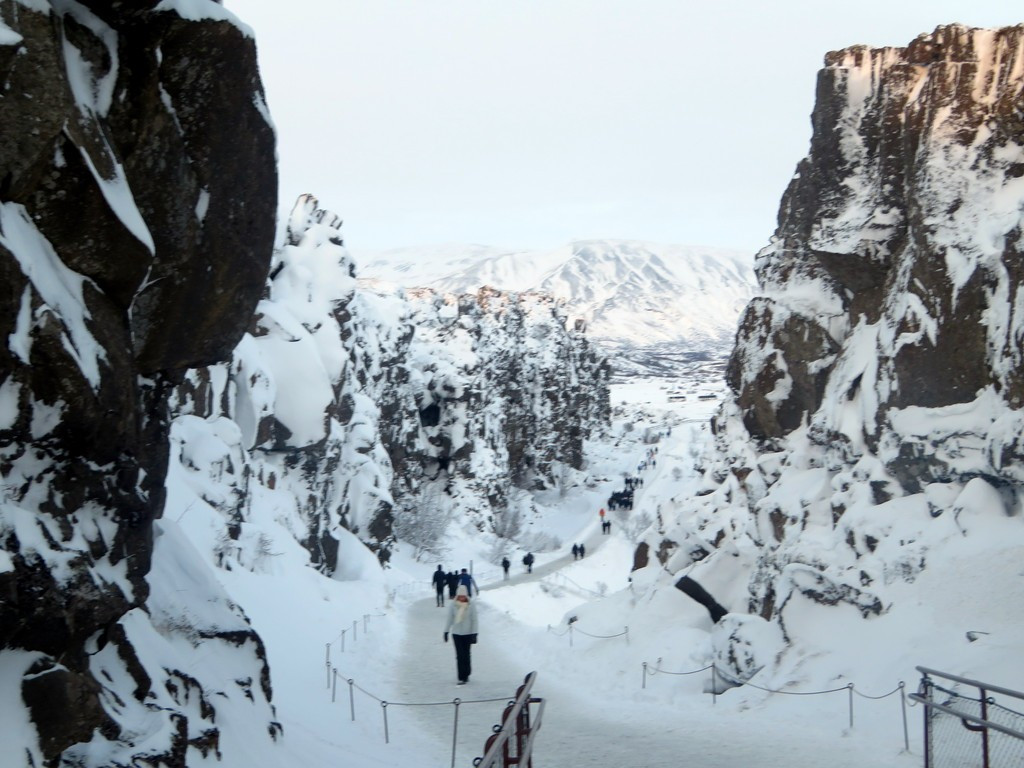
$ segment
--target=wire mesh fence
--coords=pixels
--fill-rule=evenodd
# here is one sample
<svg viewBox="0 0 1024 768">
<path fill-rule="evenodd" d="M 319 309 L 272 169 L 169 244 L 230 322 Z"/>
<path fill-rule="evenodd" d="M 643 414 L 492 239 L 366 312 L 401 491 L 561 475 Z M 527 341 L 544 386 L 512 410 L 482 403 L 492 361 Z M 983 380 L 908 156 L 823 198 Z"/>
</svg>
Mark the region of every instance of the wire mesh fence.
<svg viewBox="0 0 1024 768">
<path fill-rule="evenodd" d="M 918 692 L 910 697 L 925 706 L 925 768 L 1006 768 L 1024 765 L 1024 693 L 918 666 L 923 675 Z"/>
</svg>

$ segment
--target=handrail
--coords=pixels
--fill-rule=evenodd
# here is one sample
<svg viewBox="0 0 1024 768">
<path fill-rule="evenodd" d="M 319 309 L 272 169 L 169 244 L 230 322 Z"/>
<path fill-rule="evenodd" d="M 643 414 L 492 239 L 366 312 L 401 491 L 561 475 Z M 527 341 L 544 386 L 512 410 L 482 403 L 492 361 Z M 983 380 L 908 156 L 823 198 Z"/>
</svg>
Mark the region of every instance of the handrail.
<svg viewBox="0 0 1024 768">
<path fill-rule="evenodd" d="M 968 714 L 956 709 L 936 702 L 926 697 L 916 693 L 911 693 L 909 698 L 924 705 L 928 708 L 935 709 L 954 716 L 962 720 L 969 721 L 990 729 L 996 730 L 1019 739 L 1024 739 L 1024 733 L 974 715 Z"/>
<path fill-rule="evenodd" d="M 544 699 L 531 697 L 530 693 L 537 674 L 534 670 L 528 674 L 517 692 L 516 698 L 505 711 L 498 731 L 489 739 L 484 756 L 473 761 L 473 765 L 479 768 L 496 768 L 507 765 L 507 762 L 499 762 L 507 750 L 507 746 L 512 736 L 522 736 L 517 731 L 520 719 L 524 714 L 528 717 L 530 703 L 539 704 L 534 720 L 531 725 L 527 719 L 528 733 L 526 741 L 522 744 L 520 753 L 516 757 L 516 764 L 520 766 L 530 766 L 534 737 L 539 728 L 544 705 Z"/>
<path fill-rule="evenodd" d="M 920 672 L 925 675 L 935 676 L 950 680 L 981 689 L 987 691 L 994 692 L 1020 699 L 1024 699 L 1024 692 L 1017 691 L 950 674 L 922 666 L 917 666 L 916 669 Z"/>
<path fill-rule="evenodd" d="M 545 705 L 545 700 L 540 698 L 533 698 L 529 701 L 538 703 L 538 705 L 532 725 L 527 740 L 523 746 L 519 762 L 519 765 L 524 765 L 523 760 L 526 759 L 526 765 L 531 765 L 532 752 L 534 739 L 541 726 L 543 712 Z"/>
<path fill-rule="evenodd" d="M 937 738 L 933 713 L 940 713 L 957 718 L 964 728 L 979 734 L 977 764 L 987 768 L 991 766 L 993 743 L 989 737 L 993 733 L 1011 737 L 1019 742 L 1024 741 L 1024 732 L 990 719 L 993 709 L 1011 713 L 1018 717 L 1022 714 L 999 704 L 990 695 L 994 692 L 1013 699 L 1022 700 L 1024 696 L 1021 692 L 918 665 L 917 669 L 922 675 L 919 690 L 910 696 L 911 700 L 923 705 L 925 713 L 924 723 L 925 768 L 931 768 L 936 765 L 934 757 L 944 758 L 943 752 L 948 745 Z M 975 689 L 977 698 L 944 687 L 931 678 L 952 681 L 958 685 Z M 957 700 L 972 702 L 971 711 L 977 704 L 977 714 L 956 707 Z M 944 702 L 936 701 L 935 692 L 951 697 Z"/>
</svg>

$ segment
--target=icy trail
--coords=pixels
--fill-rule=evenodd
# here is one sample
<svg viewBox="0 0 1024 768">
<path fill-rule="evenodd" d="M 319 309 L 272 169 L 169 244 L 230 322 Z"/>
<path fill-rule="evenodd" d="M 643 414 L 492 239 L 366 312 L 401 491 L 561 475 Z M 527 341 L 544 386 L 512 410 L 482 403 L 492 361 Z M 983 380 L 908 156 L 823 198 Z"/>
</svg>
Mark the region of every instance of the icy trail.
<svg viewBox="0 0 1024 768">
<path fill-rule="evenodd" d="M 677 768 L 681 762 L 703 768 L 734 768 L 745 765 L 819 768 L 825 755 L 831 768 L 907 767 L 920 765 L 919 756 L 895 754 L 886 746 L 871 745 L 870 733 L 861 733 L 857 739 L 844 737 L 837 729 L 820 733 L 811 725 L 799 726 L 783 713 L 764 711 L 734 712 L 725 707 L 712 707 L 707 695 L 669 704 L 637 701 L 640 676 L 624 681 L 622 696 L 614 697 L 588 690 L 585 680 L 560 668 L 566 660 L 553 655 L 538 666 L 534 694 L 545 698 L 545 711 L 535 753 L 537 766 L 563 766 Z M 433 597 L 411 604 L 397 670 L 398 690 L 406 701 L 451 701 L 454 697 L 470 700 L 510 697 L 531 667 L 518 660 L 524 645 L 536 641 L 536 632 L 486 605 L 488 593 L 531 581 L 539 581 L 565 567 L 566 557 L 526 575 L 482 586 L 479 641 L 473 650 L 473 671 L 469 685 L 455 686 L 454 648 L 441 639 L 447 610 L 436 606 Z M 467 765 L 483 752 L 483 745 L 505 704 L 501 702 L 460 705 L 456 765 Z M 413 720 L 437 738 L 437 751 L 421 764 L 447 766 L 451 760 L 453 705 L 414 709 Z M 588 552 L 600 544 L 600 535 L 587 542 Z M 612 673 L 595 668 L 594 676 Z M 574 653 L 565 643 L 563 654 Z"/>
</svg>

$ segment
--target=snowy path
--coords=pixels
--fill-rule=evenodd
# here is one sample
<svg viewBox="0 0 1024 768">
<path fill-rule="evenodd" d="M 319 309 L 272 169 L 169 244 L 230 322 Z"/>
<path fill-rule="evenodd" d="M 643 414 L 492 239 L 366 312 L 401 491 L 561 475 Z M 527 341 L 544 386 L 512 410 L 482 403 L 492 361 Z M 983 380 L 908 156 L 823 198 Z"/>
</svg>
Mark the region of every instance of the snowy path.
<svg viewBox="0 0 1024 768">
<path fill-rule="evenodd" d="M 730 693 L 716 701 L 702 692 L 701 678 L 657 675 L 642 689 L 641 660 L 652 662 L 663 653 L 685 659 L 696 632 L 673 641 L 664 626 L 634 627 L 628 638 L 592 639 L 617 633 L 604 616 L 629 621 L 635 597 L 625 580 L 631 549 L 618 516 L 613 514 L 613 535 L 602 537 L 597 514 L 571 540 L 585 542 L 588 556 L 577 564 L 568 553 L 537 565 L 529 575 L 517 561 L 507 582 L 500 579 L 500 571 L 480 569 L 479 640 L 472 653 L 473 670 L 469 685 L 456 687 L 454 648 L 441 640 L 447 610 L 436 606 L 432 596 L 407 606 L 394 670 L 393 689 L 396 701 L 445 703 L 436 706 L 391 709 L 391 732 L 433 743 L 418 752 L 418 765 L 442 768 L 452 765 L 454 698 L 460 698 L 455 765 L 466 766 L 483 752 L 484 743 L 518 685 L 530 671 L 538 672 L 533 694 L 545 698 L 545 710 L 534 756 L 537 767 L 576 766 L 598 768 L 736 768 L 743 766 L 802 768 L 920 768 L 921 755 L 902 753 L 897 698 L 873 704 L 859 701 L 856 728 L 849 729 L 845 694 L 818 697 L 738 695 Z M 657 467 L 644 472 L 645 488 L 637 489 L 635 510 L 652 515 L 667 498 L 656 489 L 658 476 L 692 464 L 696 431 L 680 429 L 662 448 Z M 698 624 L 704 619 L 702 609 L 684 604 L 669 594 L 656 596 L 667 620 L 673 611 L 696 611 Z M 551 615 L 552 604 L 579 615 L 574 647 L 565 635 L 564 610 Z M 606 597 L 595 601 L 594 587 L 609 585 Z M 620 466 L 624 457 L 619 452 L 611 464 Z M 604 477 L 620 477 L 609 468 Z"/>
<path fill-rule="evenodd" d="M 480 607 L 481 638 L 473 650 L 473 673 L 469 685 L 455 686 L 454 648 L 441 639 L 447 609 L 436 607 L 432 598 L 411 604 L 397 670 L 397 689 L 404 701 L 508 699 L 531 668 L 539 672 L 534 693 L 546 700 L 543 722 L 536 749 L 537 766 L 573 765 L 600 768 L 677 768 L 683 759 L 687 765 L 708 768 L 785 765 L 789 768 L 820 768 L 825 755 L 830 768 L 917 768 L 920 757 L 897 754 L 887 747 L 872 747 L 869 733 L 847 738 L 835 728 L 816 729 L 813 722 L 800 729 L 785 712 L 760 711 L 738 712 L 712 706 L 707 696 L 695 696 L 670 704 L 638 700 L 639 677 L 624 683 L 621 697 L 588 690 L 578 675 L 563 674 L 572 660 L 554 654 L 531 666 L 517 660 L 523 644 L 537 641 L 537 629 L 525 626 L 482 603 Z M 484 741 L 499 718 L 505 701 L 460 705 L 456 765 L 467 765 L 483 752 Z M 418 708 L 402 714 L 406 727 L 421 727 L 437 738 L 437 752 L 425 757 L 423 765 L 449 766 L 451 760 L 453 705 Z M 541 579 L 565 565 L 564 558 L 509 581 L 485 585 L 485 592 Z M 563 654 L 574 653 L 563 643 Z"/>
</svg>

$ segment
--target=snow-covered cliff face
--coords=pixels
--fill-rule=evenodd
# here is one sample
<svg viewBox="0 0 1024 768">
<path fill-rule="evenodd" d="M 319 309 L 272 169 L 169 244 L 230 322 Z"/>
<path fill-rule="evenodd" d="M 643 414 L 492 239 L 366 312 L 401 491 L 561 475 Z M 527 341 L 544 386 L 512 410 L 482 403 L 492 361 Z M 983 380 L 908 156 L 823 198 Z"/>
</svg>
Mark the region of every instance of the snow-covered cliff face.
<svg viewBox="0 0 1024 768">
<path fill-rule="evenodd" d="M 223 554 L 221 565 L 250 567 L 257 559 L 269 511 L 311 552 L 312 562 L 326 572 L 353 572 L 348 542 L 354 534 L 385 562 L 397 536 L 429 551 L 449 521 L 462 520 L 496 535 L 510 535 L 520 500 L 517 489 L 557 488 L 564 472 L 581 466 L 584 438 L 609 421 L 608 367 L 576 326 L 569 326 L 558 304 L 546 296 L 485 290 L 460 296 L 428 291 L 376 293 L 357 287 L 355 265 L 342 245 L 339 220 L 306 195 L 296 206 L 252 325 L 228 363 L 192 371 L 176 397 L 171 479 L 191 488 L 214 523 L 219 540 L 207 544 Z"/>
<path fill-rule="evenodd" d="M 109 766 L 138 763 L 177 765 L 231 748 L 231 738 L 221 739 L 220 724 L 232 716 L 251 717 L 255 741 L 270 741 L 273 716 L 262 646 L 243 615 L 204 573 L 188 544 L 161 520 L 167 453 L 166 394 L 184 369 L 226 356 L 238 341 L 259 296 L 273 244 L 275 170 L 273 132 L 266 118 L 252 37 L 219 4 L 30 2 L 0 2 L 0 66 L 5 84 L 0 104 L 0 411 L 0 735 L 6 764 Z"/>
<path fill-rule="evenodd" d="M 674 573 L 689 566 L 722 603 L 776 621 L 794 637 L 793 606 L 802 601 L 852 606 L 864 618 L 899 609 L 898 587 L 953 554 L 952 541 L 987 531 L 994 559 L 1001 548 L 1023 544 L 1020 493 L 1024 475 L 1024 356 L 1024 251 L 1021 234 L 1024 205 L 1024 25 L 995 31 L 947 25 L 901 49 L 856 47 L 829 54 L 819 75 L 812 144 L 782 200 L 777 233 L 756 263 L 763 294 L 746 308 L 727 376 L 734 395 L 716 419 L 717 450 L 708 458 L 706 495 L 684 506 L 679 523 L 648 540 Z"/>
</svg>

